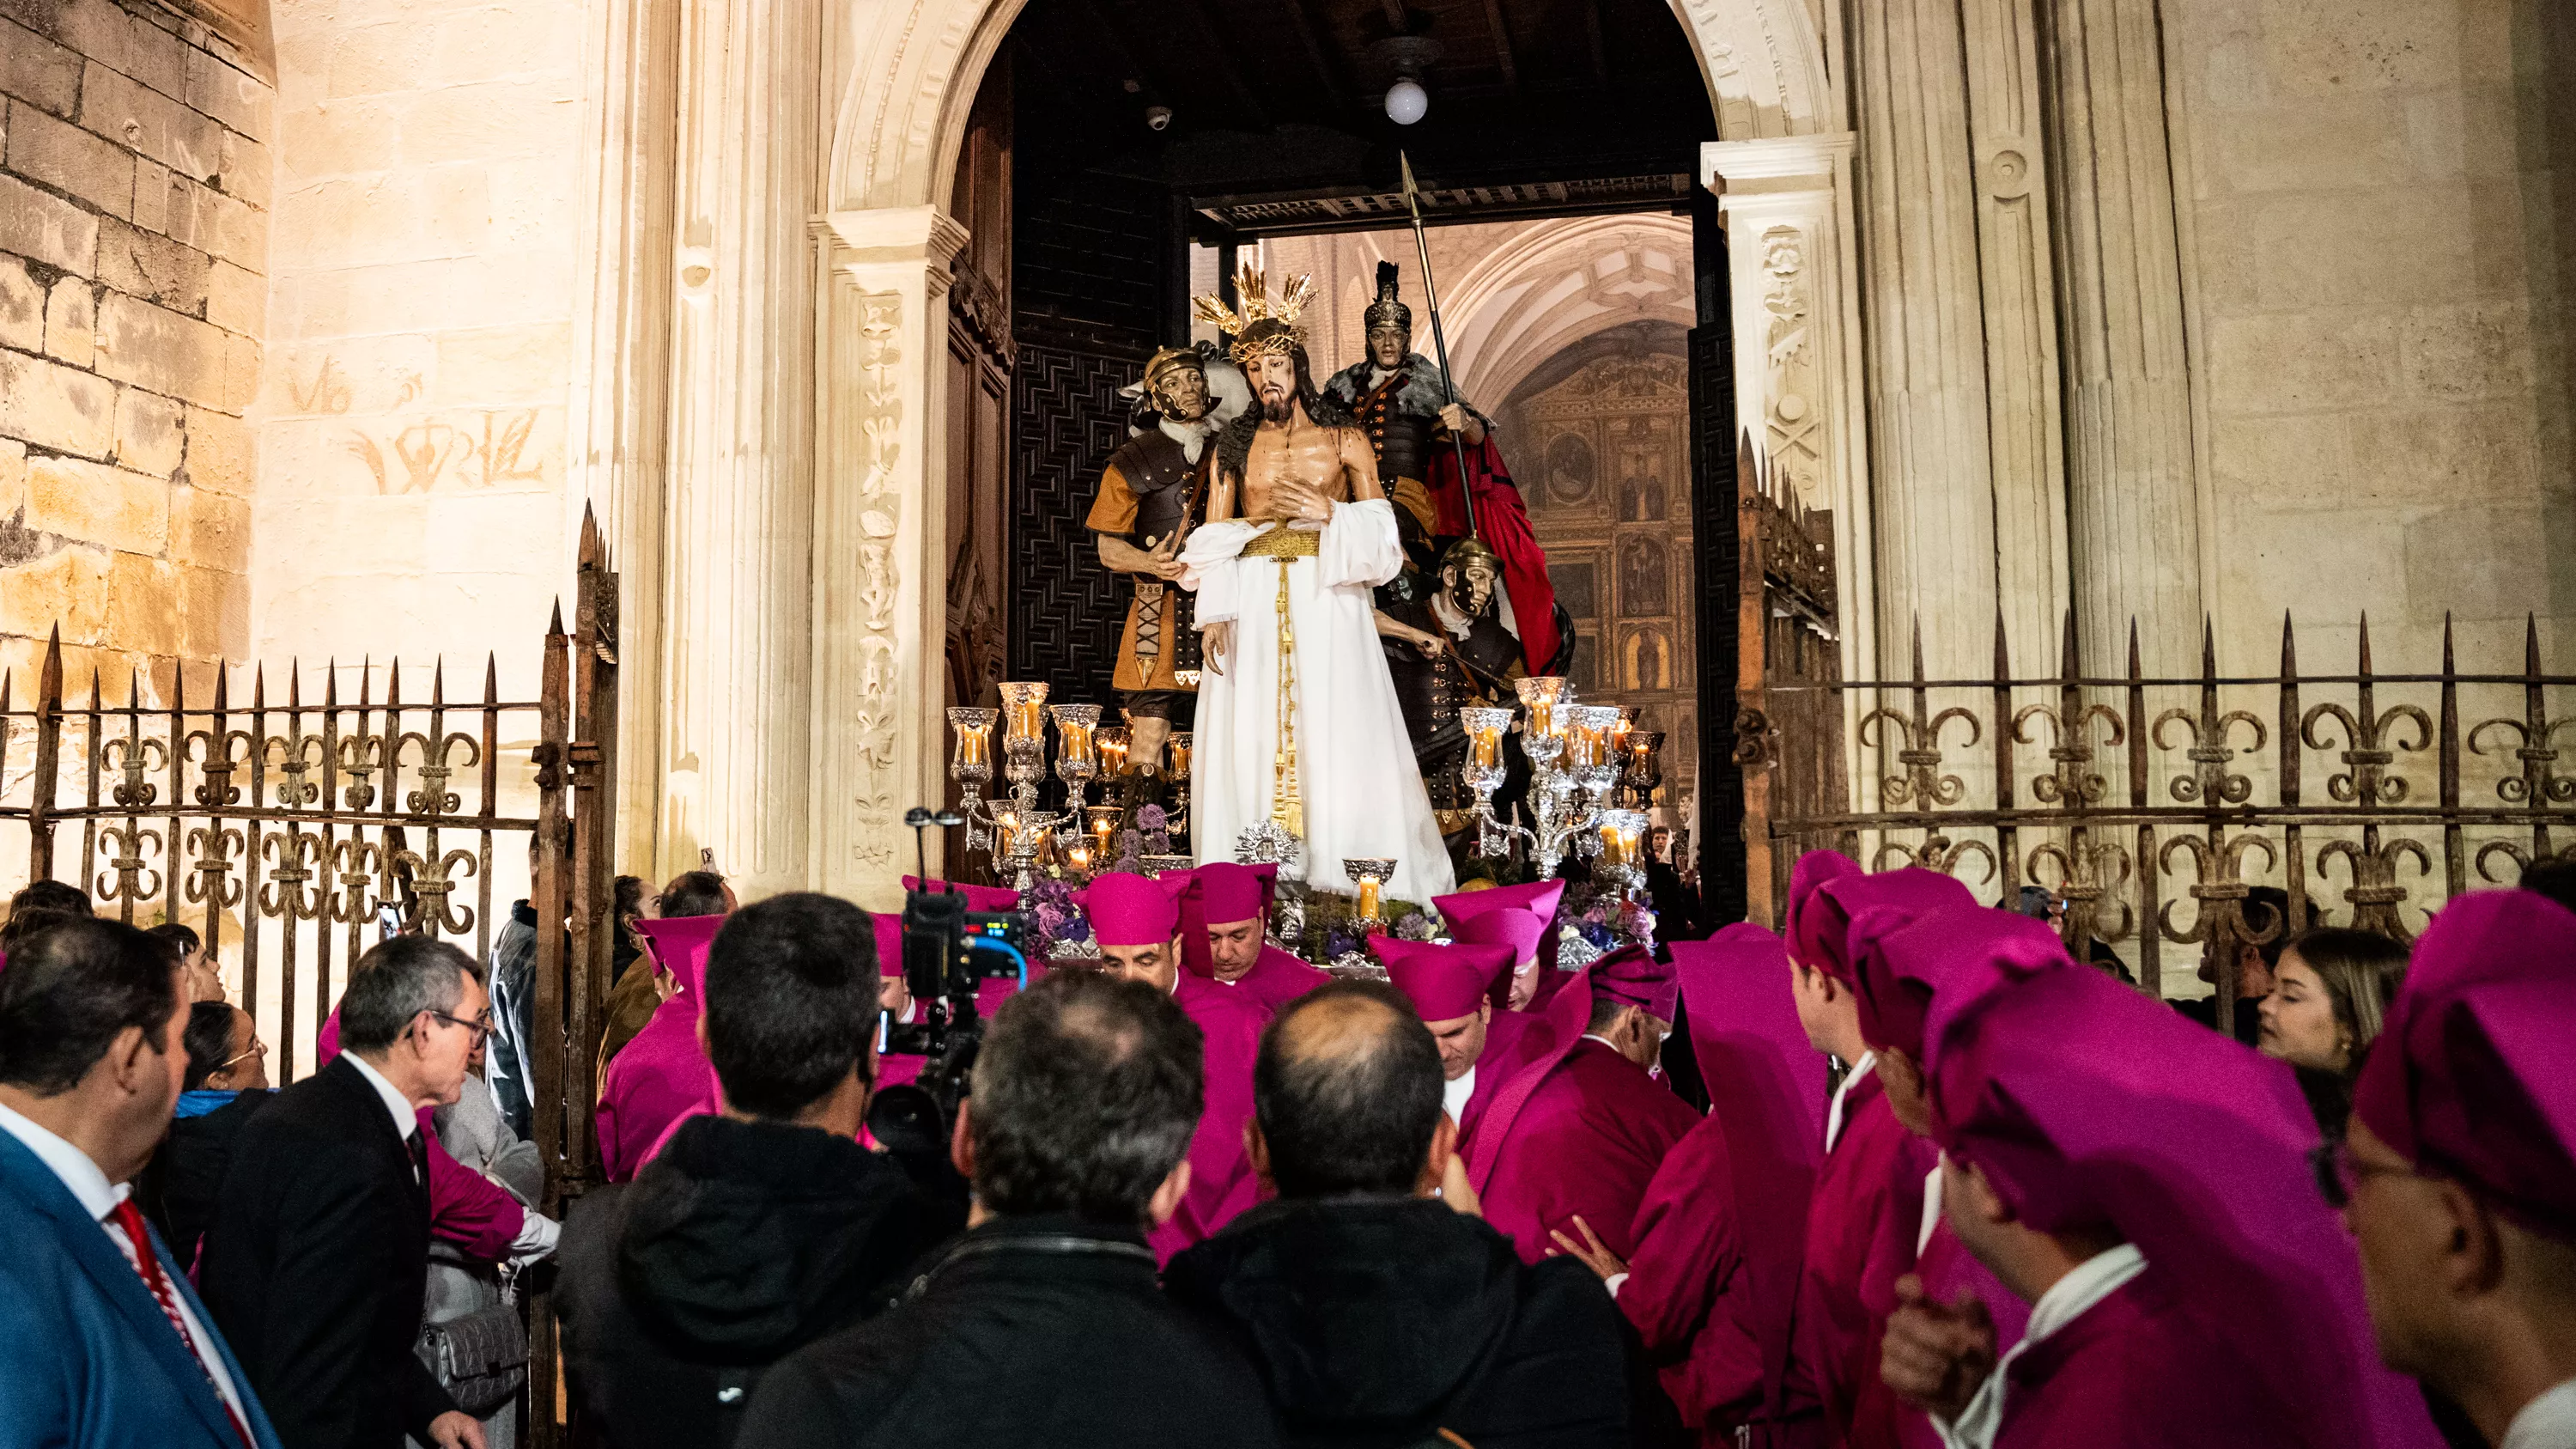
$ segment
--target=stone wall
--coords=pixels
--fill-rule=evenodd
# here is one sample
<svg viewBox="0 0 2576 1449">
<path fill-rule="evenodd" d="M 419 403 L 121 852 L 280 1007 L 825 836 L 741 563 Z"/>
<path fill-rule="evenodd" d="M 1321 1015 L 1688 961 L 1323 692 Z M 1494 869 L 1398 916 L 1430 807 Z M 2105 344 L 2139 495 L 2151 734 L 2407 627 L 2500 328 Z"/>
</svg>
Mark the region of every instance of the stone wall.
<svg viewBox="0 0 2576 1449">
<path fill-rule="evenodd" d="M 2518 668 L 2524 612 L 2541 614 L 2546 652 L 2576 617 L 2576 465 L 2567 437 L 2568 236 L 2550 198 L 2576 180 L 2576 135 L 2565 123 L 2571 75 L 2553 72 L 2542 36 L 2556 5 L 2465 0 L 2169 0 L 2165 10 L 2187 283 L 2199 343 L 2194 356 L 2226 665 L 2259 670 L 2277 655 L 2282 611 L 2296 609 L 2305 667 L 2348 666 L 2355 623 L 2368 610 L 2380 668 L 2433 668 L 2445 612 L 2457 617 L 2464 667 Z"/>
<path fill-rule="evenodd" d="M 76 688 L 93 665 L 113 677 L 131 667 L 166 681 L 170 660 L 238 656 L 247 648 L 254 441 L 243 417 L 257 389 L 269 265 L 273 91 L 226 35 L 147 0 L 0 0 L 0 91 L 7 97 L 0 149 L 0 663 L 24 666 L 59 622 Z"/>
<path fill-rule="evenodd" d="M 279 142 L 271 335 L 255 413 L 260 449 L 253 640 L 264 658 L 399 649 L 408 660 L 474 661 L 497 649 L 505 690 L 533 689 L 536 644 L 570 569 L 566 429 L 582 208 L 582 5 L 566 0 L 467 5 L 418 0 L 274 0 Z"/>
</svg>

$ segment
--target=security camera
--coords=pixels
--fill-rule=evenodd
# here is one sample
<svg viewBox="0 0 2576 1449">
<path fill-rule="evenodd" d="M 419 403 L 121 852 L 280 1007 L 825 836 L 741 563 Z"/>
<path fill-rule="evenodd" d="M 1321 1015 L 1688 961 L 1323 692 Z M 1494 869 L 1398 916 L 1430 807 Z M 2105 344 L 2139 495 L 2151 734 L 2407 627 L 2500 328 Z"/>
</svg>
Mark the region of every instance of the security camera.
<svg viewBox="0 0 2576 1449">
<path fill-rule="evenodd" d="M 1146 122 L 1150 129 L 1157 132 L 1165 130 L 1171 125 L 1173 113 L 1170 107 L 1162 105 L 1154 105 L 1147 108 L 1145 114 Z"/>
</svg>

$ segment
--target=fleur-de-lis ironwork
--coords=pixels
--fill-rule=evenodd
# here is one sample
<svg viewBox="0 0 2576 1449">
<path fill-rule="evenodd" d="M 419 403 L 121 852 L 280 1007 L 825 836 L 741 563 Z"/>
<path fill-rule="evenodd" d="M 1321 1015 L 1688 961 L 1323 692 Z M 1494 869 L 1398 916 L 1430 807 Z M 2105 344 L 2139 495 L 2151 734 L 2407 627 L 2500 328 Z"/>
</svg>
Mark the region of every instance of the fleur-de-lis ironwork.
<svg viewBox="0 0 2576 1449">
<path fill-rule="evenodd" d="M 2251 798 L 2252 786 L 2249 777 L 2228 771 L 2227 764 L 2238 752 L 2226 743 L 2230 729 L 2241 724 L 2253 730 L 2253 743 L 2240 752 L 2250 754 L 2265 747 L 2269 736 L 2262 719 L 2241 708 L 2218 713 L 2212 700 L 2205 699 L 2197 716 L 2179 707 L 2160 713 L 2149 733 L 2157 749 L 2172 750 L 2164 735 L 2168 723 L 2181 723 L 2190 733 L 2186 756 L 2195 766 L 2193 775 L 2175 777 L 2168 786 L 2173 799 L 2186 803 L 2241 805 Z"/>
<path fill-rule="evenodd" d="M 2217 939 L 2262 945 L 2278 937 L 2287 923 L 2276 918 L 2260 931 L 2254 928 L 2244 911 L 2251 887 L 2243 870 L 2246 851 L 2260 848 L 2267 871 L 2278 863 L 2278 855 L 2270 839 L 2250 832 L 2219 839 L 2185 835 L 2168 841 L 2158 855 L 2158 868 L 2167 870 L 2176 851 L 2188 851 L 2195 859 L 2197 880 L 2187 888 L 2187 896 L 2200 907 L 2188 932 L 2173 925 L 2173 913 L 2179 901 L 2166 901 L 2158 916 L 2164 938 L 2177 943 L 2205 943 Z"/>
<path fill-rule="evenodd" d="M 1873 857 L 1872 868 L 1876 872 L 1912 866 L 1944 874 L 1954 874 L 1957 866 L 1971 855 L 1982 857 L 1987 867 L 1980 883 L 1993 881 L 1999 868 L 1994 850 L 1982 841 L 1972 840 L 1955 842 L 1939 830 L 1928 832 L 1920 844 L 1910 847 L 1893 841 L 1882 845 Z"/>
<path fill-rule="evenodd" d="M 122 826 L 108 825 L 101 828 L 99 838 L 102 848 L 114 847 L 106 868 L 96 875 L 92 893 L 100 903 L 124 899 L 144 900 L 160 894 L 165 880 L 158 870 L 150 868 L 143 847 L 148 844 L 154 852 L 166 854 L 161 832 L 130 821 Z M 141 883 L 147 875 L 151 884 Z"/>
<path fill-rule="evenodd" d="M 282 778 L 278 784 L 276 797 L 279 805 L 291 809 L 304 807 L 320 801 L 320 786 L 307 779 L 308 775 L 328 763 L 325 743 L 319 735 L 299 732 L 292 735 L 271 737 L 266 743 L 269 757 L 275 759 Z"/>
<path fill-rule="evenodd" d="M 2492 752 L 2480 743 L 2481 736 L 2490 729 L 2510 729 L 2519 741 L 2514 753 L 2522 766 L 2522 773 L 2500 779 L 2495 787 L 2500 798 L 2512 804 L 2576 803 L 2576 776 L 2559 776 L 2552 767 L 2561 754 L 2555 742 L 2559 732 L 2576 726 L 2576 718 L 2549 721 L 2536 700 L 2529 720 L 2495 718 L 2480 722 L 2467 735 L 2471 752 L 2484 755 Z"/>
<path fill-rule="evenodd" d="M 331 919 L 344 925 L 372 918 L 379 905 L 372 897 L 371 887 L 385 868 L 382 849 L 375 843 L 356 836 L 332 842 L 328 862 L 341 881 L 341 891 L 325 901 Z"/>
<path fill-rule="evenodd" d="M 148 737 L 137 739 L 116 737 L 105 740 L 102 747 L 102 765 L 122 776 L 110 792 L 115 804 L 130 808 L 141 808 L 153 804 L 157 798 L 157 787 L 145 778 L 149 772 L 168 767 L 168 749 L 161 739 Z"/>
<path fill-rule="evenodd" d="M 258 907 L 263 914 L 301 920 L 312 920 L 329 916 L 331 891 L 322 869 L 326 862 L 323 842 L 318 835 L 297 832 L 267 835 L 261 844 L 262 857 L 270 861 L 267 884 L 260 888 Z M 306 885 L 321 874 L 325 882 L 318 891 Z"/>
<path fill-rule="evenodd" d="M 349 781 L 342 793 L 347 807 L 354 810 L 366 810 L 376 802 L 376 789 L 372 782 L 374 774 L 385 766 L 385 743 L 381 737 L 364 733 L 340 737 L 339 743 L 339 770 Z"/>
<path fill-rule="evenodd" d="M 201 782 L 193 793 L 198 805 L 215 808 L 239 803 L 241 788 L 230 783 L 233 771 L 251 760 L 256 741 L 247 731 L 235 729 L 218 732 L 210 729 L 190 732 L 182 743 L 189 757 L 200 762 Z"/>
<path fill-rule="evenodd" d="M 1910 717 L 1884 705 L 1871 711 L 1860 721 L 1859 738 L 1865 747 L 1881 748 L 1887 725 L 1893 725 L 1903 738 L 1895 753 L 1906 773 L 1888 776 L 1881 781 L 1882 798 L 1888 806 L 1902 808 L 1910 801 L 1925 809 L 1956 804 L 1964 797 L 1965 786 L 1958 776 L 1941 773 L 1944 756 L 1938 741 L 1943 728 L 1954 719 L 1966 721 L 1971 731 L 1962 748 L 1973 748 L 1982 737 L 1982 724 L 1973 712 L 1963 707 L 1951 707 L 1932 715 L 1918 693 Z"/>
<path fill-rule="evenodd" d="M 2028 855 L 2027 874 L 2034 883 L 2045 884 L 2040 867 L 2043 861 L 2056 865 L 2057 884 L 2051 889 L 2068 903 L 2063 934 L 2072 947 L 2079 932 L 2104 941 L 2126 940 L 2135 926 L 2135 916 L 2123 891 L 2133 871 L 2129 855 L 2118 843 L 2085 839 L 2080 829 L 2075 840 L 2064 846 L 2051 842 L 2035 846 Z M 2101 924 L 2106 898 L 2118 907 L 2117 925 L 2106 931 Z"/>
<path fill-rule="evenodd" d="M 187 849 L 197 859 L 185 887 L 186 899 L 227 909 L 239 904 L 243 896 L 242 883 L 233 877 L 234 853 L 243 847 L 244 839 L 241 830 L 215 825 L 190 830 L 187 834 Z"/>
<path fill-rule="evenodd" d="M 412 893 L 418 899 L 404 925 L 407 930 L 425 929 L 449 935 L 464 935 L 473 928 L 473 910 L 452 905 L 451 898 L 458 885 L 453 872 L 461 865 L 465 876 L 472 876 L 478 867 L 474 853 L 461 849 L 450 850 L 433 860 L 418 852 L 406 849 L 393 852 L 391 866 L 399 874 L 408 870 Z"/>
<path fill-rule="evenodd" d="M 2064 718 L 2062 707 L 2034 703 L 2019 710 L 2010 722 L 2013 739 L 2024 744 L 2038 743 L 2027 727 L 2034 718 L 2044 720 L 2051 726 L 2053 742 L 2048 754 L 2054 765 L 2051 774 L 2033 777 L 2031 783 L 2034 796 L 2043 802 L 2077 808 L 2100 803 L 2109 791 L 2104 777 L 2088 768 L 2096 756 L 2088 730 L 2097 721 L 2109 727 L 2105 745 L 2114 749 L 2126 742 L 2125 727 L 2117 712 L 2102 703 L 2079 708 L 2071 722 Z"/>
<path fill-rule="evenodd" d="M 2409 897 L 2409 889 L 2396 881 L 2398 859 L 2412 855 L 2421 878 L 2430 876 L 2430 855 L 2418 841 L 2402 838 L 2379 844 L 2375 829 L 2367 831 L 2363 842 L 2340 840 L 2325 845 L 2318 853 L 2318 868 L 2322 875 L 2328 859 L 2344 858 L 2351 883 L 2343 897 L 2354 909 L 2354 928 L 2381 934 L 2402 942 L 2411 940 L 2414 934 L 2404 926 L 2398 907 Z"/>
<path fill-rule="evenodd" d="M 410 731 L 399 738 L 397 749 L 407 745 L 418 747 L 416 773 L 420 788 L 406 794 L 406 807 L 415 814 L 434 816 L 452 814 L 461 807 L 460 797 L 447 789 L 447 782 L 458 768 L 470 768 L 481 763 L 480 747 L 470 735 L 451 731 L 433 742 L 428 734 Z M 466 755 L 462 761 L 451 762 L 452 752 L 461 744 Z"/>
<path fill-rule="evenodd" d="M 2336 802 L 2355 803 L 2366 809 L 2402 803 L 2408 796 L 2408 780 L 2386 773 L 2395 760 L 2395 748 L 2418 754 L 2430 745 L 2434 728 L 2427 711 L 2412 705 L 2398 705 L 2383 711 L 2376 710 L 2369 628 L 2365 614 L 2359 637 L 2357 711 L 2331 701 L 2307 709 L 2300 722 L 2301 739 L 2312 749 L 2329 749 L 2317 726 L 2329 717 L 2342 724 L 2348 747 L 2339 756 L 2347 771 L 2327 779 L 2328 793 Z M 2413 722 L 2418 732 L 2412 745 L 2396 738 L 2392 726 L 2401 721 Z"/>
</svg>

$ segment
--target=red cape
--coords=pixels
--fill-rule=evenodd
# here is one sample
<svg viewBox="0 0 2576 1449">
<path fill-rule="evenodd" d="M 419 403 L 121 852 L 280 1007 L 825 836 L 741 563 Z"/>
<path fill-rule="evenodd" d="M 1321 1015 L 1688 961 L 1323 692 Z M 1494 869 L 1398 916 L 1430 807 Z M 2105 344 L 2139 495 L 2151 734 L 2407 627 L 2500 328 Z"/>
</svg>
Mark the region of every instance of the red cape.
<svg viewBox="0 0 2576 1449">
<path fill-rule="evenodd" d="M 1562 643 L 1554 619 L 1555 596 L 1546 568 L 1546 556 L 1535 538 L 1523 502 L 1490 432 L 1482 442 L 1464 449 L 1467 477 L 1474 493 L 1476 532 L 1502 562 L 1505 590 L 1511 602 L 1529 674 L 1544 675 Z M 1435 533 L 1445 538 L 1469 533 L 1464 493 L 1459 486 L 1459 449 L 1434 445 L 1427 484 L 1436 512 Z"/>
</svg>

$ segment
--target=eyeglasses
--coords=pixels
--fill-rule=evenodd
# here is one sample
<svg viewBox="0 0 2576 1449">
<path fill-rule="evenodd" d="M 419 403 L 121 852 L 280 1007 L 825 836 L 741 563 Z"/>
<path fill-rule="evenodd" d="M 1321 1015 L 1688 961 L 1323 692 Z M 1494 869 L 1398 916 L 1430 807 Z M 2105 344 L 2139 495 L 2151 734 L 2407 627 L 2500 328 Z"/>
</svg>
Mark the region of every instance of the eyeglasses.
<svg viewBox="0 0 2576 1449">
<path fill-rule="evenodd" d="M 2362 1162 L 2353 1154 L 2348 1140 L 2338 1138 L 2311 1148 L 2308 1155 L 2319 1189 L 2329 1206 L 2339 1210 L 2349 1206 L 2364 1179 L 2376 1176 L 2413 1176 L 2414 1170 L 2405 1166 L 2384 1166 Z"/>
<path fill-rule="evenodd" d="M 462 1019 L 444 1012 L 430 1010 L 426 1014 L 445 1023 L 474 1032 L 473 1046 L 481 1047 L 495 1029 L 488 1015 L 472 1020 Z"/>
<path fill-rule="evenodd" d="M 267 1044 L 255 1038 L 252 1045 L 246 1050 L 227 1059 L 209 1071 L 220 1072 L 241 1061 L 256 1057 L 264 1057 L 269 1049 Z"/>
</svg>

